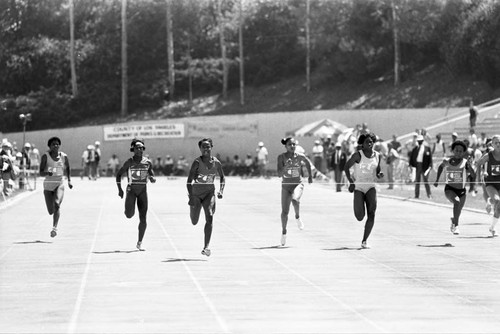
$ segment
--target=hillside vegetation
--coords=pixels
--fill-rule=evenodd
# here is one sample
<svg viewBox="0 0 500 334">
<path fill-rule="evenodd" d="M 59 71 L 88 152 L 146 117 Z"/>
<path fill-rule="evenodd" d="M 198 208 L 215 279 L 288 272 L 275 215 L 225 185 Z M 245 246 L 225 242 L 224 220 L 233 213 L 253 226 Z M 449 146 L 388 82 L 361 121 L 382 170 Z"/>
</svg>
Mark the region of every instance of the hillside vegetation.
<svg viewBox="0 0 500 334">
<path fill-rule="evenodd" d="M 248 113 L 283 112 L 296 111 L 338 109 L 348 110 L 353 109 L 392 109 L 415 108 L 442 108 L 467 107 L 471 98 L 478 104 L 500 97 L 500 89 L 493 90 L 486 82 L 476 81 L 469 77 L 454 77 L 447 71 L 434 66 L 430 66 L 395 87 L 392 76 L 383 77 L 360 84 L 334 84 L 328 83 L 326 74 L 320 72 L 313 75 L 311 91 L 307 92 L 305 86 L 305 76 L 299 76 L 256 88 L 248 86 L 245 90 L 245 105 L 240 104 L 240 89 L 234 89 L 229 92 L 227 100 L 222 100 L 218 93 L 208 94 L 204 97 L 195 99 L 193 105 L 189 106 L 186 100 L 168 103 L 162 108 L 151 110 L 143 110 L 133 114 L 123 121 L 119 116 L 109 117 L 103 117 L 87 120 L 85 124 L 98 124 L 124 121 L 204 115 L 218 115 Z"/>
</svg>

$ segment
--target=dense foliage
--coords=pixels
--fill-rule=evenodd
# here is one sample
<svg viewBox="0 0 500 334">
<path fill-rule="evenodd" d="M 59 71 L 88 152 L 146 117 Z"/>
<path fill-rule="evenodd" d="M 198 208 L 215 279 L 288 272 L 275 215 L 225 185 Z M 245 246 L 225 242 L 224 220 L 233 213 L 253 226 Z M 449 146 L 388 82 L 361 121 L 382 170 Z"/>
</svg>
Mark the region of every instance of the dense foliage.
<svg viewBox="0 0 500 334">
<path fill-rule="evenodd" d="M 2 101 L 0 115 L 0 131 L 20 130 L 19 113 L 31 112 L 37 120 L 32 129 L 75 124 L 89 116 L 119 113 L 121 93 L 121 0 L 74 0 L 78 96 L 72 96 L 70 77 L 69 0 L 32 1 L 28 0 L 5 0 L 0 2 L 0 94 Z M 491 0 L 310 0 L 311 71 L 319 70 L 328 74 L 328 80 L 335 82 L 360 82 L 389 73 L 394 69 L 394 27 L 398 32 L 401 49 L 402 79 L 429 64 L 440 64 L 456 75 L 468 74 L 495 87 L 500 84 L 500 2 Z M 229 89 L 239 86 L 239 48 L 238 31 L 240 16 L 240 0 L 171 0 L 173 16 L 174 55 L 176 73 L 175 98 L 187 97 L 189 86 L 187 73 L 191 74 L 194 94 L 221 90 L 222 64 L 219 34 L 223 25 L 229 64 Z M 256 86 L 281 80 L 305 72 L 306 46 L 305 29 L 307 0 L 241 0 L 244 20 L 243 37 L 246 85 Z M 127 14 L 128 44 L 129 110 L 154 109 L 162 105 L 167 79 L 167 47 L 166 0 L 128 0 Z M 217 1 L 222 5 L 222 25 L 218 23 Z M 393 5 L 398 16 L 393 20 Z"/>
</svg>

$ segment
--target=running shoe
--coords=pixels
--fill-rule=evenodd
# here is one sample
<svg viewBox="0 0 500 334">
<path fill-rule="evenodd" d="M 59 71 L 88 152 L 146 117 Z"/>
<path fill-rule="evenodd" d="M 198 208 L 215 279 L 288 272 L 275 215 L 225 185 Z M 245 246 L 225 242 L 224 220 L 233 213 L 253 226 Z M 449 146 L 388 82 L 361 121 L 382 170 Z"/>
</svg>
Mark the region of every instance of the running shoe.
<svg viewBox="0 0 500 334">
<path fill-rule="evenodd" d="M 53 239 L 57 234 L 57 229 L 54 227 L 51 232 L 50 235 Z"/>
<path fill-rule="evenodd" d="M 450 227 L 450 231 L 455 235 L 459 235 L 460 233 L 458 226 L 453 224 L 453 222 Z"/>
<path fill-rule="evenodd" d="M 492 226 L 491 228 L 490 226 L 489 231 L 492 235 L 492 237 L 495 237 L 496 233 L 496 232 Z"/>
<path fill-rule="evenodd" d="M 139 251 L 143 251 L 144 249 L 140 246 L 142 246 L 142 242 L 140 241 L 138 241 L 136 247 Z"/>
<path fill-rule="evenodd" d="M 286 234 L 283 234 L 281 237 L 281 246 L 285 246 L 286 242 Z"/>
<path fill-rule="evenodd" d="M 370 245 L 368 245 L 366 241 L 363 241 L 361 245 L 361 248 L 364 249 L 369 249 L 371 248 Z"/>
<path fill-rule="evenodd" d="M 201 252 L 201 254 L 207 256 L 207 257 L 211 255 L 211 250 L 207 248 L 204 248 Z"/>
<path fill-rule="evenodd" d="M 297 225 L 300 230 L 303 230 L 304 228 L 304 224 L 299 217 L 298 219 L 297 217 L 296 221 Z"/>
</svg>

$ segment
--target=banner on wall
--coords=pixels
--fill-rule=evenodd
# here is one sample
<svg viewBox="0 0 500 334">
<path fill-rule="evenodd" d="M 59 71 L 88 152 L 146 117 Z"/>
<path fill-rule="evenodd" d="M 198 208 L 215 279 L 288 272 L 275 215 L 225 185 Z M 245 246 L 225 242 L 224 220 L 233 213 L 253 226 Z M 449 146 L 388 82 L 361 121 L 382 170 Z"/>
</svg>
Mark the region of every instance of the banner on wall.
<svg viewBox="0 0 500 334">
<path fill-rule="evenodd" d="M 185 133 L 184 128 L 184 124 L 175 124 L 165 123 L 163 124 L 128 125 L 121 125 L 106 127 L 103 128 L 105 141 L 128 140 L 135 138 L 147 139 L 170 138 L 183 138 Z"/>
<path fill-rule="evenodd" d="M 223 121 L 211 122 L 187 123 L 187 136 L 191 138 L 212 137 L 227 137 L 236 136 L 242 133 L 251 134 L 257 134 L 258 130 L 258 122 L 247 122 L 243 123 L 239 120 L 236 120 L 232 122 Z"/>
</svg>

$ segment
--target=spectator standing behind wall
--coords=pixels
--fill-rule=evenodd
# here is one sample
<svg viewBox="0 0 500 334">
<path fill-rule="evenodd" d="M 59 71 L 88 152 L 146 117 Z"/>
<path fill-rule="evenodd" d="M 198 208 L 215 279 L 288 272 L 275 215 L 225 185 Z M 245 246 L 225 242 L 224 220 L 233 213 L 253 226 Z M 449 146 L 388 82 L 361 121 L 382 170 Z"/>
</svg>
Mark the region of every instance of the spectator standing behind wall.
<svg viewBox="0 0 500 334">
<path fill-rule="evenodd" d="M 187 175 L 189 164 L 185 158 L 184 156 L 179 156 L 179 158 L 177 161 L 176 166 L 174 171 L 174 175 L 179 176 L 183 176 Z"/>
<path fill-rule="evenodd" d="M 399 154 L 396 149 L 395 150 L 391 141 L 387 145 L 388 150 L 387 151 L 386 160 L 387 168 L 388 186 L 389 184 L 388 189 L 394 189 L 394 171 L 398 163 L 400 157 Z"/>
<path fill-rule="evenodd" d="M 394 149 L 399 153 L 401 153 L 402 149 L 402 147 L 401 143 L 397 140 L 397 136 L 394 134 L 393 133 L 391 144 L 392 144 L 392 148 Z"/>
<path fill-rule="evenodd" d="M 422 177 L 423 180 L 428 199 L 432 199 L 431 191 L 430 186 L 428 181 L 429 173 L 433 166 L 431 148 L 425 144 L 423 135 L 418 135 L 416 139 L 418 144 L 411 152 L 410 161 L 410 165 L 415 168 L 415 198 L 419 198 L 420 192 L 420 181 Z"/>
<path fill-rule="evenodd" d="M 26 184 L 27 184 L 28 178 L 29 169 L 31 168 L 31 162 L 29 156 L 29 152 L 31 149 L 31 145 L 28 143 L 26 143 L 21 151 L 17 153 L 19 161 L 19 165 L 21 172 L 19 179 L 19 189 L 24 189 Z"/>
<path fill-rule="evenodd" d="M 116 154 L 113 154 L 111 158 L 108 160 L 107 167 L 107 176 L 116 176 L 120 162 Z"/>
<path fill-rule="evenodd" d="M 247 154 L 245 159 L 244 162 L 244 177 L 250 177 L 252 176 L 254 172 L 253 163 L 253 159 L 251 153 Z"/>
<path fill-rule="evenodd" d="M 471 98 L 469 108 L 469 114 L 470 128 L 474 128 L 476 126 L 476 122 L 478 113 L 478 111 L 477 107 L 474 106 L 474 102 Z"/>
<path fill-rule="evenodd" d="M 323 155 L 324 149 L 319 140 L 315 140 L 313 148 L 312 147 L 313 163 L 314 165 L 317 170 L 323 173 L 322 162 L 323 164 Z"/>
<path fill-rule="evenodd" d="M 173 174 L 174 168 L 174 161 L 171 157 L 170 155 L 166 155 L 166 157 L 164 161 L 164 172 L 163 170 L 164 175 L 169 176 L 170 176 Z"/>
<path fill-rule="evenodd" d="M 268 151 L 263 142 L 259 142 L 258 144 L 258 148 L 256 149 L 257 155 L 258 172 L 260 177 L 267 177 L 267 165 L 269 161 L 268 158 Z"/>
<path fill-rule="evenodd" d="M 83 172 L 81 175 L 82 179 L 83 177 L 84 176 L 88 176 L 89 180 L 96 180 L 97 176 L 97 164 L 99 160 L 99 158 L 94 145 L 88 145 L 86 150 L 83 152 L 82 157 L 82 162 Z"/>
<path fill-rule="evenodd" d="M 95 146 L 96 158 L 95 156 L 96 162 L 96 177 L 99 178 L 100 176 L 100 160 L 102 155 L 99 141 L 95 141 Z"/>
<path fill-rule="evenodd" d="M 38 175 L 38 171 L 40 163 L 40 155 L 39 150 L 34 146 L 36 145 L 32 145 L 32 149 L 31 149 L 29 154 L 31 165 L 30 164 L 31 169 L 34 173 L 35 176 Z"/>
<path fill-rule="evenodd" d="M 332 169 L 334 174 L 334 178 L 336 185 L 336 191 L 341 192 L 343 184 L 342 181 L 344 169 L 345 165 L 347 161 L 347 157 L 346 153 L 342 149 L 342 145 L 339 141 L 335 146 L 335 150 L 332 155 L 331 159 L 331 163 L 330 165 Z"/>
</svg>

